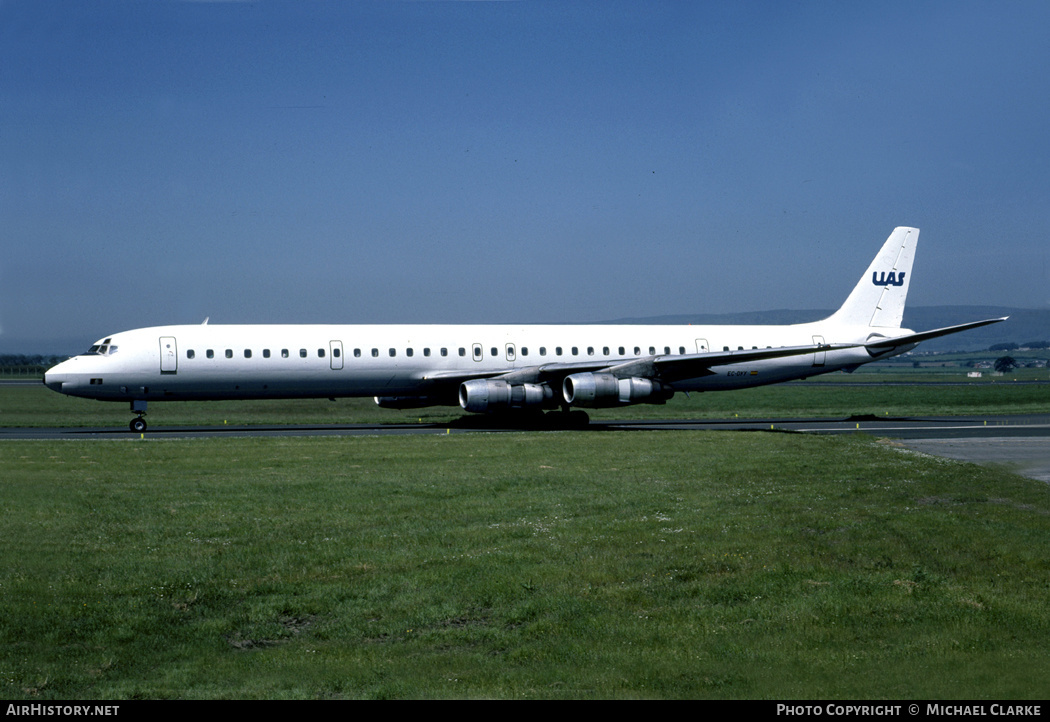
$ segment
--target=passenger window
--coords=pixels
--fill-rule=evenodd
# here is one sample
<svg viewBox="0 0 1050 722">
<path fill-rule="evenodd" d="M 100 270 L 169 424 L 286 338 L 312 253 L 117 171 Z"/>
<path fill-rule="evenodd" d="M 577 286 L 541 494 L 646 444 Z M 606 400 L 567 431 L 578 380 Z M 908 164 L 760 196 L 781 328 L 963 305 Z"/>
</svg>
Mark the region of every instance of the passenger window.
<svg viewBox="0 0 1050 722">
<path fill-rule="evenodd" d="M 307 350 L 305 348 L 301 348 L 299 353 L 301 358 L 307 358 L 308 354 Z"/>
<path fill-rule="evenodd" d="M 332 351 L 333 357 L 338 358 L 342 357 L 341 356 L 341 349 L 338 347 L 333 347 Z"/>
<path fill-rule="evenodd" d="M 411 357 L 414 355 L 414 350 L 410 347 L 406 349 L 406 356 Z"/>
<path fill-rule="evenodd" d="M 429 347 L 424 347 L 423 352 L 424 357 L 428 357 L 431 355 L 431 351 Z"/>
<path fill-rule="evenodd" d="M 609 347 L 603 347 L 603 355 L 608 356 L 609 354 Z"/>
<path fill-rule="evenodd" d="M 379 356 L 379 352 L 378 348 L 373 348 L 372 350 L 371 348 L 371 353 L 372 357 L 377 357 Z"/>
<path fill-rule="evenodd" d="M 289 350 L 285 348 L 281 350 L 281 354 L 282 358 L 288 358 L 289 356 Z"/>
<path fill-rule="evenodd" d="M 541 346 L 539 350 L 539 354 L 542 356 L 546 356 L 546 347 Z"/>
<path fill-rule="evenodd" d="M 634 347 L 634 355 L 641 355 L 641 351 L 640 347 L 636 347 L 638 346 Z"/>
<path fill-rule="evenodd" d="M 188 351 L 187 349 L 187 359 L 194 359 L 195 357 L 195 352 L 193 349 L 189 349 Z"/>
<path fill-rule="evenodd" d="M 680 355 L 684 355 L 686 354 L 686 350 L 684 346 L 680 346 L 679 349 L 679 353 Z"/>
<path fill-rule="evenodd" d="M 651 347 L 653 346 L 649 347 L 649 355 L 655 355 L 656 351 L 655 347 Z"/>
<path fill-rule="evenodd" d="M 594 355 L 594 348 L 592 347 L 588 347 L 587 350 L 587 355 L 592 356 L 590 355 Z"/>
<path fill-rule="evenodd" d="M 618 354 L 621 356 L 627 355 L 625 353 L 625 347 L 620 346 L 618 349 Z"/>
<path fill-rule="evenodd" d="M 395 357 L 396 355 L 396 349 L 392 348 L 388 348 L 388 353 L 390 357 Z"/>
<path fill-rule="evenodd" d="M 248 359 L 252 358 L 252 351 L 249 349 L 245 349 L 244 352 L 244 358 Z"/>
<path fill-rule="evenodd" d="M 263 357 L 266 358 L 270 358 L 271 354 L 270 350 L 268 349 L 264 349 L 263 352 Z"/>
<path fill-rule="evenodd" d="M 578 354 L 578 347 L 575 347 L 575 346 L 571 348 L 571 352 L 573 356 L 579 355 Z"/>
<path fill-rule="evenodd" d="M 214 350 L 210 349 L 209 348 L 206 352 L 206 356 L 209 360 L 214 358 Z"/>
<path fill-rule="evenodd" d="M 664 354 L 670 354 L 671 351 L 669 346 L 665 346 L 664 349 Z"/>
<path fill-rule="evenodd" d="M 557 356 L 561 356 L 563 351 L 562 352 L 562 347 L 558 346 L 560 347 L 556 347 L 555 351 Z"/>
<path fill-rule="evenodd" d="M 522 356 L 528 356 L 528 348 L 526 347 L 520 347 L 520 352 Z"/>
<path fill-rule="evenodd" d="M 445 358 L 448 354 L 447 347 L 442 347 L 440 350 L 440 355 Z"/>
<path fill-rule="evenodd" d="M 319 358 L 324 358 L 325 356 L 325 351 L 323 348 L 319 348 L 317 354 Z"/>
<path fill-rule="evenodd" d="M 359 348 L 355 348 L 354 351 L 354 357 L 356 358 L 360 358 L 361 356 L 361 349 Z"/>
<path fill-rule="evenodd" d="M 494 357 L 498 355 L 498 350 L 495 346 L 490 349 L 490 355 Z"/>
<path fill-rule="evenodd" d="M 458 354 L 462 357 L 466 355 L 465 348 L 461 346 L 458 350 Z"/>
<path fill-rule="evenodd" d="M 232 349 L 226 349 L 225 352 L 225 356 L 228 360 L 233 358 L 233 354 Z"/>
</svg>

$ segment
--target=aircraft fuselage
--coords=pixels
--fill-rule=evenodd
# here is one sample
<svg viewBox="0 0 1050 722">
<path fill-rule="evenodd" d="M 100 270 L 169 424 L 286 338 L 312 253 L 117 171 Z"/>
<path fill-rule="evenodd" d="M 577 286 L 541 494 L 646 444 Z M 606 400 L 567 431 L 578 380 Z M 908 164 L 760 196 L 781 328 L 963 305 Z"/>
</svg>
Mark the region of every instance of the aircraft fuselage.
<svg viewBox="0 0 1050 722">
<path fill-rule="evenodd" d="M 835 342 L 863 343 L 873 329 L 865 328 L 847 338 L 819 324 L 801 324 L 792 326 L 474 325 L 187 325 L 152 327 L 114 334 L 94 345 L 95 352 L 77 356 L 48 371 L 45 384 L 65 394 L 109 401 L 338 397 L 390 397 L 425 394 L 429 390 L 458 403 L 442 381 L 442 373 L 494 377 L 547 364 L 616 365 L 633 359 L 823 344 L 833 337 Z M 862 347 L 813 352 L 794 357 L 713 366 L 707 375 L 667 383 L 674 392 L 734 389 L 800 378 L 856 366 L 874 360 Z M 895 335 L 909 332 L 901 329 L 884 329 Z"/>
</svg>

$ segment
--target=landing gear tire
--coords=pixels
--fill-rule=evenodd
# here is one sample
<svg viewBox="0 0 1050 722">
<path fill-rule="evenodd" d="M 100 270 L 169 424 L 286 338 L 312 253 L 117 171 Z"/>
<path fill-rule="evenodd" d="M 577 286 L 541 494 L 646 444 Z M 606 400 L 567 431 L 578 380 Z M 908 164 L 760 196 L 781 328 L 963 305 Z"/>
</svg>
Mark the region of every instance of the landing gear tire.
<svg viewBox="0 0 1050 722">
<path fill-rule="evenodd" d="M 137 433 L 141 433 L 145 432 L 147 428 L 147 424 L 144 418 L 138 417 L 130 422 L 129 427 L 132 432 Z"/>
<path fill-rule="evenodd" d="M 590 421 L 589 415 L 586 412 L 578 410 L 573 410 L 568 413 L 567 418 L 567 424 L 569 428 L 576 429 L 584 429 L 588 428 Z"/>
<path fill-rule="evenodd" d="M 560 411 L 552 411 L 546 415 L 546 419 L 552 428 L 563 430 L 579 430 L 588 428 L 590 421 L 589 415 L 586 412 L 578 410 L 564 410 Z"/>
</svg>

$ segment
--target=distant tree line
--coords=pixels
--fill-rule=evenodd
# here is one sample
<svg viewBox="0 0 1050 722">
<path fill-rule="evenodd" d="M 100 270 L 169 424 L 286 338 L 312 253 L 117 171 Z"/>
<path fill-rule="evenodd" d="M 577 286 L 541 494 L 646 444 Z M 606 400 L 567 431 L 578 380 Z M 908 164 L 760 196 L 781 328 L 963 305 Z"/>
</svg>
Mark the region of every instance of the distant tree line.
<svg viewBox="0 0 1050 722">
<path fill-rule="evenodd" d="M 49 368 L 69 357 L 65 355 L 0 354 L 0 374 L 9 375 L 24 375 L 29 376 L 40 375 Z"/>
<path fill-rule="evenodd" d="M 1016 343 L 1001 343 L 993 345 L 989 347 L 989 351 L 1011 351 L 1023 348 L 1038 349 L 1050 348 L 1050 341 L 1046 340 L 1040 341 L 1031 341 L 1020 344 Z"/>
</svg>

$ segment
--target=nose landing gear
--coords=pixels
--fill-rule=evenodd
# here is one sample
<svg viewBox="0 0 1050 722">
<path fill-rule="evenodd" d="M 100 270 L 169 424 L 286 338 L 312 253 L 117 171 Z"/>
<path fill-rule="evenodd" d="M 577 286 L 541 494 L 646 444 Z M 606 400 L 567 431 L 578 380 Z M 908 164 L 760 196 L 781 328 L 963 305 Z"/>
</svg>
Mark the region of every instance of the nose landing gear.
<svg viewBox="0 0 1050 722">
<path fill-rule="evenodd" d="M 146 413 L 147 403 L 145 400 L 133 400 L 131 403 L 131 411 L 139 415 L 129 423 L 129 430 L 134 433 L 141 433 L 145 432 L 147 428 L 147 424 L 144 418 Z"/>
</svg>

